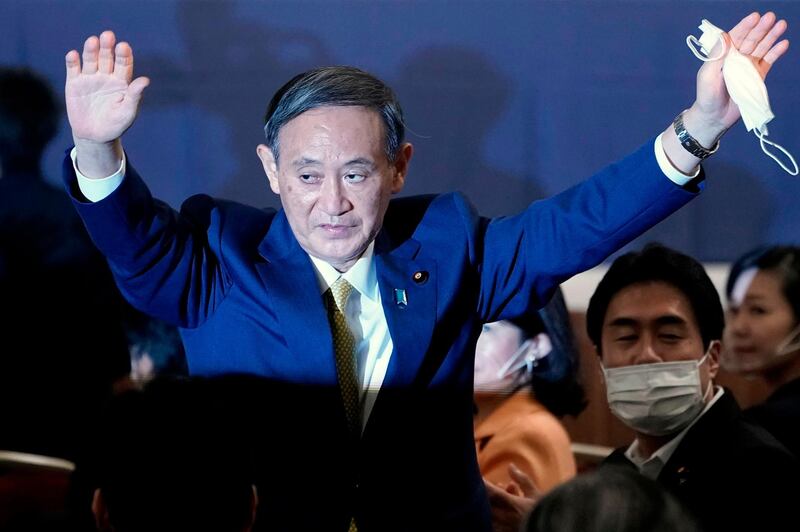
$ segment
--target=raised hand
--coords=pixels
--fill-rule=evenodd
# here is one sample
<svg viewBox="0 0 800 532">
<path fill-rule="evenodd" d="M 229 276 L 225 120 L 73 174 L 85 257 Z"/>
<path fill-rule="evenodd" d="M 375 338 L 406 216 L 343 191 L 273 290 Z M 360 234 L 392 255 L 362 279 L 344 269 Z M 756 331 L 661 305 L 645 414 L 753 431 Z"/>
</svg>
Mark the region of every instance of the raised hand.
<svg viewBox="0 0 800 532">
<path fill-rule="evenodd" d="M 683 122 L 686 129 L 701 145 L 709 149 L 713 147 L 718 139 L 741 117 L 738 106 L 733 102 L 727 90 L 722 70 L 724 57 L 718 47 L 711 51 L 711 57 L 723 57 L 717 60 L 706 62 L 699 70 L 697 77 L 697 93 L 695 102 L 683 116 Z M 758 13 L 752 13 L 743 19 L 728 33 L 723 34 L 726 47 L 735 46 L 740 53 L 748 56 L 764 79 L 774 63 L 788 50 L 789 44 L 788 40 L 778 41 L 787 28 L 787 23 L 783 20 L 778 21 L 773 13 L 769 12 L 762 16 Z M 662 139 L 664 152 L 674 167 L 684 174 L 693 175 L 700 160 L 682 147 L 671 124 L 665 129 Z"/>
<path fill-rule="evenodd" d="M 66 54 L 66 73 L 65 96 L 67 113 L 76 147 L 78 167 L 86 177 L 101 178 L 116 172 L 123 157 L 120 137 L 132 124 L 136 117 L 143 91 L 149 84 L 149 79 L 145 77 L 133 78 L 133 55 L 131 47 L 125 42 L 116 43 L 114 32 L 106 31 L 99 36 L 91 36 L 84 43 L 82 61 L 77 51 L 72 50 Z"/>
<path fill-rule="evenodd" d="M 762 16 L 757 13 L 752 13 L 743 19 L 725 36 L 726 46 L 734 46 L 740 53 L 748 56 L 764 79 L 772 66 L 788 49 L 789 41 L 785 39 L 778 41 L 787 29 L 786 20 L 778 20 L 773 12 L 769 12 Z M 707 62 L 700 68 L 697 78 L 697 98 L 694 107 L 705 120 L 716 122 L 722 130 L 731 127 L 740 117 L 739 109 L 729 96 L 722 73 L 723 59 Z M 711 55 L 716 56 L 718 50 L 714 50 Z"/>
<path fill-rule="evenodd" d="M 83 50 L 83 66 L 77 51 L 73 50 L 66 54 L 66 80 L 65 91 L 67 114 L 75 138 L 98 143 L 109 143 L 120 137 L 132 124 L 137 114 L 142 93 L 149 83 L 149 79 L 143 76 L 133 80 L 133 55 L 131 47 L 125 42 L 116 43 L 115 34 L 110 31 L 105 31 L 99 36 L 91 36 L 85 42 Z"/>
</svg>

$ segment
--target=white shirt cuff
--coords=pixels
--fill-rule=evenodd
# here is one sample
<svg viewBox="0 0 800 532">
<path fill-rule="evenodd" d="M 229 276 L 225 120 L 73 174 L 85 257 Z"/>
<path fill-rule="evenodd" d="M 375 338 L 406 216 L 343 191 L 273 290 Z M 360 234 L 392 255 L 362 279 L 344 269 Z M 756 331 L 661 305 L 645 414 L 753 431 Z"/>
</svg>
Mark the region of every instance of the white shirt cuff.
<svg viewBox="0 0 800 532">
<path fill-rule="evenodd" d="M 684 186 L 690 181 L 698 176 L 700 172 L 700 166 L 698 165 L 693 175 L 687 175 L 677 170 L 669 160 L 664 150 L 662 142 L 662 132 L 656 139 L 654 145 L 654 150 L 657 162 L 662 171 L 671 181 L 680 186 Z"/>
<path fill-rule="evenodd" d="M 77 162 L 76 148 L 73 148 L 70 153 L 79 188 L 82 194 L 91 202 L 98 202 L 110 195 L 122 182 L 124 178 L 126 169 L 126 159 L 123 152 L 122 160 L 119 169 L 113 174 L 104 178 L 96 179 L 90 179 L 83 175 L 78 169 Z"/>
</svg>

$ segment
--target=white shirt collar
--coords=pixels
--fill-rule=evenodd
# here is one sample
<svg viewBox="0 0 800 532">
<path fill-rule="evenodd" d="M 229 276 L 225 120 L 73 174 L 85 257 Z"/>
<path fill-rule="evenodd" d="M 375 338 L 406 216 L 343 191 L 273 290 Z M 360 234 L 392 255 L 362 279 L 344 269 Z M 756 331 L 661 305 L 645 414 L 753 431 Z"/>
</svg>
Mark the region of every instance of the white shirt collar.
<svg viewBox="0 0 800 532">
<path fill-rule="evenodd" d="M 341 277 L 345 278 L 359 293 L 374 301 L 378 299 L 378 284 L 375 266 L 373 258 L 374 253 L 374 240 L 349 270 L 341 273 L 328 263 L 316 257 L 309 255 L 316 273 L 320 290 L 323 294 Z"/>
<path fill-rule="evenodd" d="M 715 386 L 715 393 L 711 400 L 707 403 L 699 415 L 684 429 L 668 442 L 661 447 L 649 457 L 644 457 L 640 451 L 638 439 L 633 442 L 625 452 L 625 456 L 636 465 L 638 469 L 644 473 L 643 469 L 651 469 L 655 475 L 650 478 L 656 478 L 664 466 L 672 456 L 686 434 L 691 428 L 713 405 L 724 393 L 723 387 Z"/>
</svg>

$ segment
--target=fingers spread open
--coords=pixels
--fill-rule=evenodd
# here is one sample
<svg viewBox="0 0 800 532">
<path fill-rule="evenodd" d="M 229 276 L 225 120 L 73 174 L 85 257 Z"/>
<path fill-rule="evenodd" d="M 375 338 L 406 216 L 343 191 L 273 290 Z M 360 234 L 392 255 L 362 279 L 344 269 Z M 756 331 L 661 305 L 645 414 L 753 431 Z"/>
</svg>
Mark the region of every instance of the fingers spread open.
<svg viewBox="0 0 800 532">
<path fill-rule="evenodd" d="M 82 59 L 83 59 L 83 63 L 82 72 L 85 74 L 93 74 L 97 72 L 98 66 L 99 40 L 97 36 L 90 36 L 84 43 Z"/>
<path fill-rule="evenodd" d="M 150 81 L 148 77 L 139 77 L 132 81 L 128 87 L 126 93 L 126 98 L 129 98 L 136 102 L 141 99 L 142 94 L 145 88 L 149 85 Z"/>
<path fill-rule="evenodd" d="M 733 28 L 728 32 L 734 44 L 738 49 L 744 39 L 753 27 L 755 27 L 761 18 L 759 13 L 753 12 L 742 20 Z"/>
<path fill-rule="evenodd" d="M 66 73 L 67 79 L 71 79 L 78 76 L 81 72 L 80 56 L 76 50 L 70 50 L 65 57 Z"/>
<path fill-rule="evenodd" d="M 787 27 L 787 24 L 785 20 L 780 20 L 772 27 L 765 37 L 762 38 L 751 54 L 755 58 L 760 59 L 764 57 L 770 50 L 778 39 L 783 35 Z"/>
<path fill-rule="evenodd" d="M 743 54 L 750 55 L 761 41 L 769 32 L 775 24 L 776 17 L 773 12 L 769 12 L 761 17 L 760 21 L 748 33 L 737 48 Z"/>
<path fill-rule="evenodd" d="M 130 45 L 126 42 L 121 42 L 116 45 L 115 54 L 115 61 L 113 71 L 114 76 L 129 83 L 131 82 L 133 74 L 133 54 Z"/>
<path fill-rule="evenodd" d="M 102 73 L 111 74 L 114 68 L 114 48 L 116 39 L 114 33 L 110 31 L 104 31 L 99 38 L 100 47 L 99 50 L 98 71 Z"/>
<path fill-rule="evenodd" d="M 763 60 L 764 61 L 771 65 L 775 63 L 789 48 L 789 41 L 785 39 L 778 43 L 764 55 Z"/>
</svg>

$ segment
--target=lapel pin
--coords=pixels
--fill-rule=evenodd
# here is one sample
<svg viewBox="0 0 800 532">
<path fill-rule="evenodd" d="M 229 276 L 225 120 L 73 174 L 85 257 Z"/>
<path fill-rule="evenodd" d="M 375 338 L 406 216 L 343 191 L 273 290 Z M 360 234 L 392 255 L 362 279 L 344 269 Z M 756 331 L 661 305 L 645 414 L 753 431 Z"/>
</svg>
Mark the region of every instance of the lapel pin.
<svg viewBox="0 0 800 532">
<path fill-rule="evenodd" d="M 405 289 L 399 289 L 394 289 L 394 294 L 395 304 L 401 308 L 405 308 L 408 303 L 407 297 Z"/>
<path fill-rule="evenodd" d="M 429 277 L 429 273 L 426 271 L 417 271 L 413 274 L 412 279 L 413 281 L 418 284 L 423 284 L 427 281 Z"/>
</svg>

